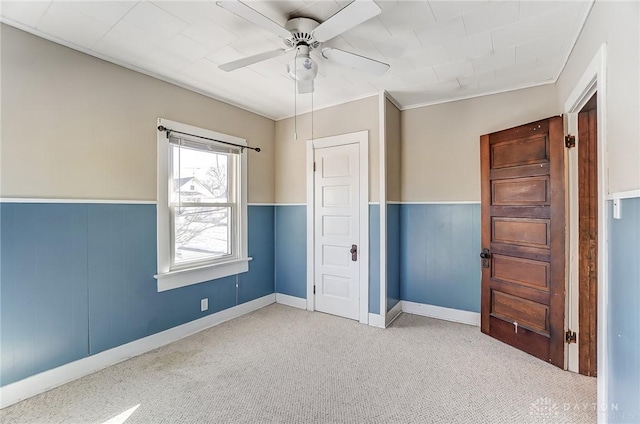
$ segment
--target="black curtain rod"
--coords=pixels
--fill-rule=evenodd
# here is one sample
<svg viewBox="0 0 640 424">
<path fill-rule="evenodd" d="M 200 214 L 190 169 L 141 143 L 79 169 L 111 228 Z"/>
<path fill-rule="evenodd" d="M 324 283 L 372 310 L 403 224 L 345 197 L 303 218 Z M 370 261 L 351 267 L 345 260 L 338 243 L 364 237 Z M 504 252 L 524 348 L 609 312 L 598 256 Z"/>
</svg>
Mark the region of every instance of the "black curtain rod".
<svg viewBox="0 0 640 424">
<path fill-rule="evenodd" d="M 157 129 L 162 132 L 166 132 L 167 139 L 169 138 L 171 132 L 195 137 L 208 140 L 227 145 L 238 147 L 240 147 L 242 152 L 245 148 L 250 149 L 260 153 L 261 149 L 259 148 L 251 147 L 228 142 L 215 139 L 188 133 L 170 129 L 163 126 L 158 126 Z"/>
</svg>

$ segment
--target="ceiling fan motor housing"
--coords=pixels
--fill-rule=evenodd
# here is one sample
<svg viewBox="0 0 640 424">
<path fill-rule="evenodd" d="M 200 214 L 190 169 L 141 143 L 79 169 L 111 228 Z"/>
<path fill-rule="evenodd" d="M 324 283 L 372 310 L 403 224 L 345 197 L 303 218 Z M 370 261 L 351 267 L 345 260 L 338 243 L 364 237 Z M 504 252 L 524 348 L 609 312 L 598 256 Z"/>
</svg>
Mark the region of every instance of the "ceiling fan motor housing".
<svg viewBox="0 0 640 424">
<path fill-rule="evenodd" d="M 291 38 L 285 39 L 284 41 L 287 46 L 291 48 L 296 47 L 300 45 L 304 45 L 308 46 L 310 51 L 316 48 L 321 44 L 313 36 L 312 31 L 319 26 L 318 22 L 309 18 L 293 18 L 286 23 L 285 28 L 291 32 Z"/>
</svg>

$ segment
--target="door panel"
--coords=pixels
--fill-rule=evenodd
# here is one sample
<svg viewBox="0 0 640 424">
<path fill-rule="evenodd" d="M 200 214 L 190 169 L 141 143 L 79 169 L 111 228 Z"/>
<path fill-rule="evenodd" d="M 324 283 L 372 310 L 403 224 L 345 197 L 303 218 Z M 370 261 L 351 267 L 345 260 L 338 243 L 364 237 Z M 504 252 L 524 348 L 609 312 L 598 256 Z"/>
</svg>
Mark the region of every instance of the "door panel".
<svg viewBox="0 0 640 424">
<path fill-rule="evenodd" d="M 349 216 L 323 216 L 322 235 L 325 236 L 342 236 L 349 237 L 350 233 Z"/>
<path fill-rule="evenodd" d="M 492 180 L 492 205 L 548 205 L 550 201 L 550 193 L 548 189 L 549 184 L 549 180 L 547 176 L 526 178 L 528 177 L 513 179 Z"/>
<path fill-rule="evenodd" d="M 333 207 L 344 206 L 348 207 L 352 198 L 350 191 L 349 182 L 345 181 L 338 186 L 326 186 L 322 188 L 323 192 L 322 201 L 322 206 L 327 207 Z"/>
<path fill-rule="evenodd" d="M 536 261 L 520 258 L 494 254 L 492 260 L 492 279 L 499 280 L 509 283 L 518 284 L 532 287 L 538 289 L 548 291 L 550 274 L 548 262 Z"/>
<path fill-rule="evenodd" d="M 514 324 L 514 333 L 516 333 L 524 328 L 528 328 L 539 333 L 548 335 L 549 331 L 548 324 L 548 306 L 532 300 L 528 300 L 521 296 L 515 296 L 501 292 L 497 290 L 492 290 L 492 316 L 498 317 Z"/>
<path fill-rule="evenodd" d="M 548 162 L 549 157 L 548 138 L 541 134 L 536 134 L 534 136 L 509 140 L 492 144 L 491 149 L 491 159 L 492 169 L 519 166 L 530 164 L 544 163 Z"/>
<path fill-rule="evenodd" d="M 482 232 L 482 248 L 489 249 L 490 255 L 482 272 L 481 328 L 484 333 L 560 367 L 564 366 L 565 255 L 564 144 L 562 118 L 555 117 L 480 137 L 481 138 Z"/>
<path fill-rule="evenodd" d="M 505 243 L 517 246 L 526 246 L 544 248 L 548 248 L 550 236 L 549 221 L 550 220 L 521 218 L 492 217 L 492 229 L 493 235 L 492 240 L 497 243 Z"/>
<path fill-rule="evenodd" d="M 316 167 L 314 175 L 315 209 L 315 273 L 314 277 L 315 291 L 315 310 L 353 319 L 359 319 L 359 262 L 352 260 L 351 247 L 359 244 L 360 209 L 359 204 L 359 192 L 360 188 L 359 173 L 359 144 L 350 144 L 318 149 L 314 151 Z"/>
</svg>

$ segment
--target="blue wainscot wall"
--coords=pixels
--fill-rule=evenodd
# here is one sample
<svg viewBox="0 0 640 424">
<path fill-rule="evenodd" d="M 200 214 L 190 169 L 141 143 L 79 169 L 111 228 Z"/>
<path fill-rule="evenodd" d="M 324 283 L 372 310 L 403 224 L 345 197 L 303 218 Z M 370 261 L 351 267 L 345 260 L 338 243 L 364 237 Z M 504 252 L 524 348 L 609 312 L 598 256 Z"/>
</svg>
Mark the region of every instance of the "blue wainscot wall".
<svg viewBox="0 0 640 424">
<path fill-rule="evenodd" d="M 480 204 L 387 204 L 387 311 L 396 305 L 399 300 L 403 300 L 475 312 L 480 312 L 481 265 L 479 260 L 480 244 Z M 275 209 L 275 273 L 276 292 L 306 299 L 306 205 L 278 205 Z M 380 206 L 372 203 L 369 207 L 370 230 L 369 313 L 380 314 L 380 278 L 379 274 L 380 238 Z"/>
<path fill-rule="evenodd" d="M 274 289 L 274 208 L 270 206 L 252 206 L 248 207 L 249 255 L 253 257 L 247 273 L 159 293 L 153 276 L 156 272 L 156 205 L 96 204 L 45 204 L 1 203 L 0 208 L 0 344 L 1 361 L 0 385 L 5 385 L 44 371 L 100 352 L 272 293 Z M 209 298 L 209 311 L 200 312 L 200 298 Z"/>
<path fill-rule="evenodd" d="M 386 303 L 387 311 L 389 311 L 401 300 L 401 275 L 400 271 L 401 249 L 401 234 L 400 230 L 401 224 L 400 210 L 401 206 L 398 204 L 387 204 L 387 295 L 387 299 Z"/>
<path fill-rule="evenodd" d="M 275 209 L 275 287 L 276 293 L 284 294 L 300 298 L 306 299 L 307 263 L 306 240 L 306 205 L 277 205 Z M 370 231 L 370 248 L 369 311 L 376 314 L 380 314 L 379 261 L 375 259 L 380 257 L 379 242 L 379 205 L 369 205 Z"/>
<path fill-rule="evenodd" d="M 609 201 L 609 237 L 608 282 L 609 288 L 608 298 L 609 306 L 607 347 L 609 351 L 608 397 L 610 405 L 606 405 L 610 423 L 640 423 L 640 198 L 621 199 L 621 219 L 612 219 L 612 205 Z"/>
<path fill-rule="evenodd" d="M 400 209 L 400 255 L 399 264 L 401 281 L 400 286 L 400 296 L 402 300 L 480 313 L 481 267 L 479 257 L 480 249 L 480 204 L 401 204 Z"/>
<path fill-rule="evenodd" d="M 369 204 L 369 254 L 370 258 L 369 265 L 369 313 L 380 315 L 380 209 L 379 204 Z"/>
<path fill-rule="evenodd" d="M 277 293 L 307 299 L 307 267 L 306 210 L 306 205 L 276 205 L 275 210 L 275 289 Z"/>
</svg>

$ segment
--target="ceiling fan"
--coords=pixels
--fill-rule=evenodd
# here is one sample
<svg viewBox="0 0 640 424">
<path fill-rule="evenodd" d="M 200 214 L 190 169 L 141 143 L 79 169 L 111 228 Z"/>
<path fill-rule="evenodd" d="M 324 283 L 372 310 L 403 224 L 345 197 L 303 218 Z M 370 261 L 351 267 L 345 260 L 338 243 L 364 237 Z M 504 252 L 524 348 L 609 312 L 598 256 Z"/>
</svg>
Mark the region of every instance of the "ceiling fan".
<svg viewBox="0 0 640 424">
<path fill-rule="evenodd" d="M 373 0 L 355 0 L 340 10 L 324 22 L 320 23 L 311 18 L 301 17 L 289 19 L 283 27 L 247 5 L 237 0 L 220 0 L 217 5 L 256 25 L 277 35 L 283 39 L 286 48 L 269 51 L 220 65 L 220 69 L 227 72 L 280 56 L 291 51 L 296 50 L 295 57 L 287 67 L 288 75 L 296 81 L 299 94 L 312 93 L 314 89 L 313 83 L 318 71 L 318 65 L 310 56 L 310 52 L 321 47 L 323 43 L 364 22 L 381 13 L 380 7 Z M 333 62 L 377 75 L 382 75 L 389 69 L 389 65 L 379 61 L 342 50 L 330 47 L 321 48 L 322 57 Z"/>
</svg>

